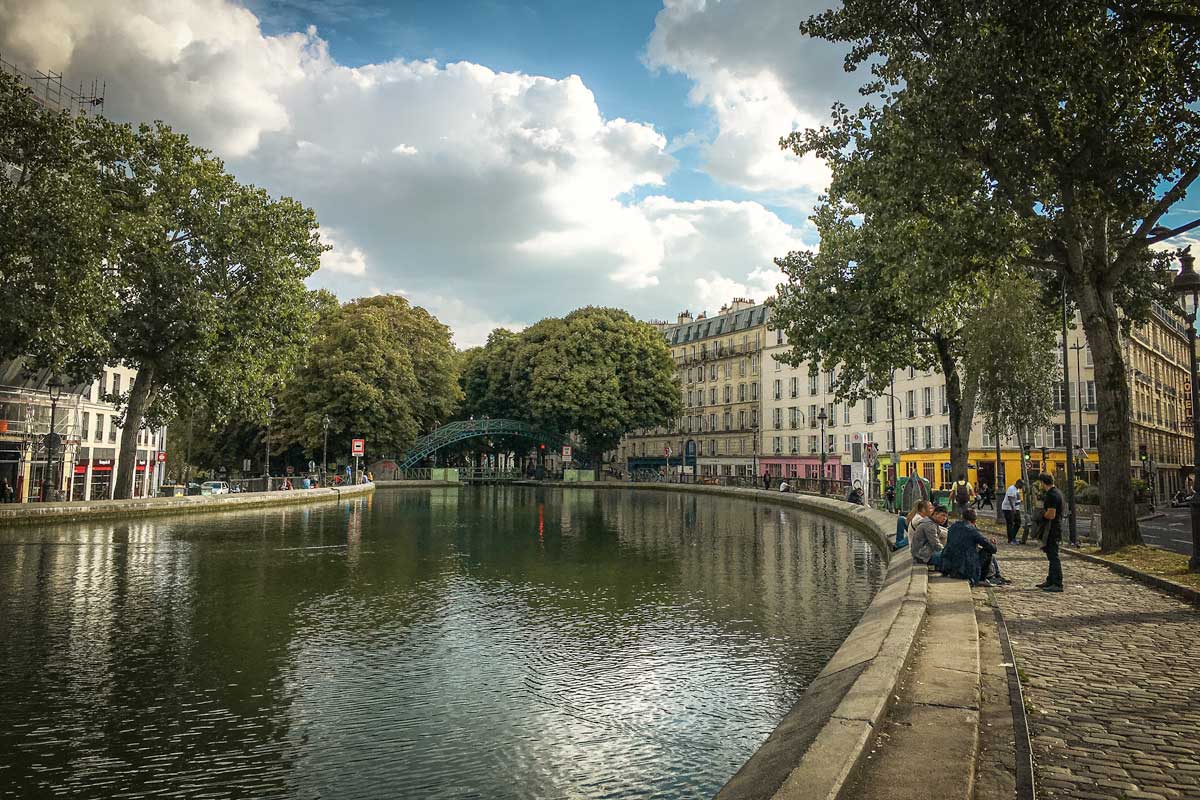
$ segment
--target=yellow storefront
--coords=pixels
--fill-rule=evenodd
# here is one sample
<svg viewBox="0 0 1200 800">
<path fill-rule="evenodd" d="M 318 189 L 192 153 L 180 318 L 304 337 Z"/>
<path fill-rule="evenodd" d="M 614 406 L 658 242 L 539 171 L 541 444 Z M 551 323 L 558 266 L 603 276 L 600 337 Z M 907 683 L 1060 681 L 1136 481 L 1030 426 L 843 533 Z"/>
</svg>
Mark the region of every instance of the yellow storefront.
<svg viewBox="0 0 1200 800">
<path fill-rule="evenodd" d="M 948 450 L 899 453 L 900 467 L 900 477 L 918 474 L 930 483 L 934 491 L 947 491 L 955 479 L 950 470 L 950 455 Z M 977 489 L 981 483 L 996 485 L 995 450 L 972 449 L 968 455 L 968 479 Z M 1046 452 L 1046 464 L 1043 465 L 1041 448 L 1036 448 L 1031 451 L 1030 470 L 1049 471 L 1059 481 L 1065 480 L 1066 468 L 1066 451 L 1049 449 Z M 1005 483 L 1010 485 L 1020 474 L 1020 452 L 1014 449 L 1001 450 Z M 1097 468 L 1096 454 L 1090 453 L 1085 462 L 1085 472 L 1094 472 Z"/>
</svg>

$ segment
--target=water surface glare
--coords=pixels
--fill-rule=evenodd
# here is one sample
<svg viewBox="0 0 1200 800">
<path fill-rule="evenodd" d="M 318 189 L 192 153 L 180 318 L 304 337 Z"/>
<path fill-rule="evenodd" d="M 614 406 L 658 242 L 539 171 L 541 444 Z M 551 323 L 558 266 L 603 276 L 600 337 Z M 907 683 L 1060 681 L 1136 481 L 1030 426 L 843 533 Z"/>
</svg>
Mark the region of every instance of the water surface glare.
<svg viewBox="0 0 1200 800">
<path fill-rule="evenodd" d="M 881 581 L 884 562 L 861 538 L 831 520 L 742 499 L 648 491 L 497 487 L 413 490 L 381 489 L 370 499 L 300 508 L 0 530 L 0 796 L 30 798 L 697 798 L 714 794 L 771 731 L 851 630 Z"/>
</svg>

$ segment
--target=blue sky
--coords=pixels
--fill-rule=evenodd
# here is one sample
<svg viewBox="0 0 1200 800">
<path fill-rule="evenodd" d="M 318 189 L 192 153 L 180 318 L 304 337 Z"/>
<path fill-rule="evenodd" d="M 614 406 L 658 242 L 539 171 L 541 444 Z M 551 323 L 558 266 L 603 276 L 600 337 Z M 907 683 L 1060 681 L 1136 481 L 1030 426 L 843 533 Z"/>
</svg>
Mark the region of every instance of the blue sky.
<svg viewBox="0 0 1200 800">
<path fill-rule="evenodd" d="M 829 180 L 823 163 L 780 151 L 780 136 L 825 122 L 834 100 L 855 104 L 860 76 L 845 74 L 841 48 L 800 36 L 797 24 L 826 5 L 818 0 L 617 0 L 604 4 L 313 0 L 10 0 L 12 10 L 0 9 L 0 48 L 7 58 L 82 80 L 97 77 L 107 82 L 106 113 L 120 120 L 164 120 L 220 155 L 237 178 L 298 199 L 315 209 L 328 250 L 312 282 L 347 298 L 380 293 L 400 293 L 450 325 L 460 346 L 480 344 L 495 327 L 518 328 L 587 304 L 620 306 L 641 318 L 672 318 L 682 310 L 715 312 L 735 297 L 767 298 L 783 278 L 773 259 L 818 244 L 807 215 Z M 1181 210 L 1166 223 L 1187 219 Z"/>
</svg>

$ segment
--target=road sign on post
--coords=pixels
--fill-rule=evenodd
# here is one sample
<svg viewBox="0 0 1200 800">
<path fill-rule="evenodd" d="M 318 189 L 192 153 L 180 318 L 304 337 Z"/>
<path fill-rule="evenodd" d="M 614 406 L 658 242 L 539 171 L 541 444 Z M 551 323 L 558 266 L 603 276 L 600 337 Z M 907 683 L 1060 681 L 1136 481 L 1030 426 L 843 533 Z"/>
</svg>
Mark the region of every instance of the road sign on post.
<svg viewBox="0 0 1200 800">
<path fill-rule="evenodd" d="M 156 457 L 156 461 L 159 463 L 165 463 L 167 460 L 167 451 L 158 451 Z"/>
<path fill-rule="evenodd" d="M 561 451 L 561 457 L 564 462 L 570 461 L 572 458 L 572 447 L 569 445 L 563 445 Z"/>
<path fill-rule="evenodd" d="M 352 439 L 352 455 L 356 456 L 361 456 L 365 454 L 365 439 L 360 438 Z"/>
</svg>

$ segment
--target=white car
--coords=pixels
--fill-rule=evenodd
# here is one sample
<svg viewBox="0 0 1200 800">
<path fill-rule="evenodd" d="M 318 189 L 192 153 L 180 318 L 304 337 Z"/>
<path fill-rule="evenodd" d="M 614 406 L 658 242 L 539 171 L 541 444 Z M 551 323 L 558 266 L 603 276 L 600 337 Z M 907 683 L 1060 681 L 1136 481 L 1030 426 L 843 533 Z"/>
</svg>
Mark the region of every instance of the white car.
<svg viewBox="0 0 1200 800">
<path fill-rule="evenodd" d="M 215 495 L 230 494 L 230 489 L 228 483 L 221 481 L 206 481 L 200 485 L 200 495 Z"/>
</svg>

